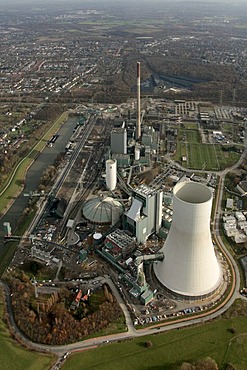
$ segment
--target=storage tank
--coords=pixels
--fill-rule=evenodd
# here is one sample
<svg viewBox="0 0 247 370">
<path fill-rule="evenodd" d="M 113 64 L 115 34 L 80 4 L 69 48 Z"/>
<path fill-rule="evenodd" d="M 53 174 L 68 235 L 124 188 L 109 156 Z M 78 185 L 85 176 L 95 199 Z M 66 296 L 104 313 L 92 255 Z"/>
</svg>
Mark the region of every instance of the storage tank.
<svg viewBox="0 0 247 370">
<path fill-rule="evenodd" d="M 137 145 L 135 148 L 135 160 L 138 160 L 136 161 L 140 160 L 140 149 Z"/>
<path fill-rule="evenodd" d="M 93 235 L 94 244 L 95 243 L 99 243 L 99 242 L 101 239 L 103 235 L 101 233 L 95 232 Z"/>
<path fill-rule="evenodd" d="M 117 161 L 112 159 L 108 159 L 106 162 L 106 185 L 109 190 L 114 190 L 116 186 L 117 180 Z"/>
<path fill-rule="evenodd" d="M 212 203 L 212 191 L 206 186 L 199 183 L 185 181 L 177 184 L 173 190 L 173 218 L 171 228 L 167 238 L 161 251 L 165 254 L 163 261 L 157 263 L 154 267 L 155 274 L 161 283 L 169 290 L 177 294 L 191 299 L 196 298 L 201 298 L 210 295 L 219 287 L 222 277 L 221 269 L 216 257 L 211 237 L 210 228 L 210 218 Z"/>
</svg>

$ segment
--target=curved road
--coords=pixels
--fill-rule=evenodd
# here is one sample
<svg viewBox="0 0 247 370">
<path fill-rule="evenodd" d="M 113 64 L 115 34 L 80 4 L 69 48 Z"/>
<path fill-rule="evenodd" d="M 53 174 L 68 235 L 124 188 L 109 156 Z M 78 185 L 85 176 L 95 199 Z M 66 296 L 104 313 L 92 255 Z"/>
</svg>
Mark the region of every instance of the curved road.
<svg viewBox="0 0 247 370">
<path fill-rule="evenodd" d="M 129 312 L 120 295 L 117 289 L 109 277 L 105 277 L 105 281 L 109 284 L 121 307 L 124 313 L 128 330 L 124 333 L 115 334 L 103 337 L 89 339 L 79 342 L 61 346 L 51 346 L 33 343 L 20 332 L 14 321 L 11 303 L 11 299 L 9 289 L 5 283 L 1 281 L 0 282 L 5 291 L 7 310 L 9 314 L 10 323 L 16 333 L 27 346 L 36 350 L 50 352 L 55 354 L 61 358 L 66 352 L 94 348 L 99 345 L 109 341 L 111 342 L 123 339 L 147 335 L 190 325 L 203 322 L 214 318 L 220 315 L 228 309 L 238 295 L 240 279 L 238 267 L 232 256 L 226 249 L 219 235 L 219 224 L 224 181 L 225 174 L 239 165 L 247 153 L 247 147 L 242 154 L 240 159 L 237 164 L 228 169 L 221 171 L 220 175 L 221 175 L 218 188 L 216 209 L 214 217 L 214 231 L 215 229 L 217 243 L 227 259 L 231 269 L 233 281 L 232 287 L 229 294 L 217 308 L 213 308 L 210 312 L 201 313 L 195 317 L 183 317 L 173 322 L 169 321 L 148 328 L 137 330 L 133 327 L 132 321 Z"/>
</svg>

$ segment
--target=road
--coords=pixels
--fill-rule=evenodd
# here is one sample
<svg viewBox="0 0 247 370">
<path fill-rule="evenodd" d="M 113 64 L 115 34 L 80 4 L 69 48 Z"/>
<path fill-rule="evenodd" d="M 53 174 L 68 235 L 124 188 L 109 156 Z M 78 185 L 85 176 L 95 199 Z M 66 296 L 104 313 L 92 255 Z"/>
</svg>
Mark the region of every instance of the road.
<svg viewBox="0 0 247 370">
<path fill-rule="evenodd" d="M 144 329 L 136 330 L 133 325 L 129 312 L 125 304 L 116 287 L 112 281 L 107 275 L 100 279 L 102 283 L 106 282 L 112 290 L 122 309 L 125 316 L 127 330 L 125 332 L 86 340 L 66 345 L 58 346 L 51 346 L 33 343 L 21 333 L 15 323 L 12 310 L 10 294 L 8 286 L 4 282 L 0 282 L 5 291 L 7 308 L 9 315 L 11 325 L 16 334 L 27 347 L 34 349 L 38 351 L 55 353 L 58 357 L 58 363 L 66 353 L 80 350 L 91 349 L 103 344 L 119 341 L 161 332 L 190 325 L 199 324 L 217 317 L 227 310 L 230 307 L 238 293 L 239 275 L 237 267 L 235 263 L 234 270 L 236 267 L 236 273 L 237 279 L 233 287 L 234 288 L 218 308 L 213 308 L 210 312 L 202 313 L 195 317 L 183 317 L 173 322 L 167 321 Z M 220 207 L 222 193 L 221 189 L 218 193 L 218 207 Z M 218 219 L 216 219 L 216 224 L 215 229 L 217 230 Z"/>
<path fill-rule="evenodd" d="M 168 321 L 147 328 L 136 330 L 133 325 L 129 312 L 125 304 L 116 287 L 110 278 L 106 276 L 104 278 L 105 280 L 112 290 L 122 309 L 125 316 L 126 324 L 127 328 L 126 332 L 106 336 L 97 338 L 93 338 L 79 342 L 61 346 L 51 346 L 33 343 L 20 332 L 14 321 L 11 303 L 11 299 L 9 289 L 4 282 L 0 282 L 4 288 L 6 295 L 7 310 L 10 318 L 10 323 L 19 338 L 30 348 L 40 351 L 45 351 L 53 353 L 57 355 L 59 359 L 63 358 L 65 353 L 75 351 L 93 348 L 103 344 L 147 335 L 161 332 L 190 325 L 199 324 L 217 317 L 228 309 L 238 295 L 240 279 L 238 268 L 234 260 L 230 254 L 225 248 L 219 234 L 219 217 L 221 205 L 221 201 L 223 192 L 224 174 L 221 178 L 219 189 L 217 195 L 217 205 L 215 213 L 215 219 L 214 228 L 220 248 L 221 248 L 231 265 L 233 280 L 233 285 L 231 291 L 218 308 L 214 308 L 209 312 L 202 313 L 194 317 L 184 317 L 180 318 L 174 322 Z"/>
<path fill-rule="evenodd" d="M 63 357 L 65 353 L 80 350 L 94 348 L 109 341 L 110 342 L 120 341 L 124 339 L 138 337 L 161 332 L 190 325 L 197 324 L 215 318 L 220 315 L 228 309 L 238 295 L 240 279 L 238 267 L 230 253 L 226 249 L 220 237 L 219 230 L 219 225 L 224 182 L 225 175 L 228 171 L 237 167 L 245 157 L 247 152 L 245 148 L 238 163 L 233 166 L 229 169 L 217 173 L 220 177 L 219 185 L 217 194 L 216 205 L 216 209 L 214 217 L 214 231 L 218 245 L 227 259 L 232 273 L 233 284 L 231 290 L 228 295 L 219 306 L 211 309 L 210 312 L 205 312 L 200 314 L 195 317 L 184 317 L 180 318 L 174 322 L 168 321 L 147 328 L 136 330 L 133 325 L 129 312 L 124 302 L 117 289 L 110 278 L 105 275 L 105 280 L 112 290 L 122 309 L 125 316 L 127 329 L 126 332 L 106 336 L 97 338 L 93 338 L 79 342 L 61 346 L 51 346 L 33 343 L 20 332 L 14 321 L 11 303 L 11 299 L 9 289 L 3 282 L 0 282 L 5 291 L 7 308 L 8 314 L 9 312 L 10 323 L 17 335 L 28 347 L 40 351 L 45 351 L 55 353 L 59 358 Z"/>
</svg>

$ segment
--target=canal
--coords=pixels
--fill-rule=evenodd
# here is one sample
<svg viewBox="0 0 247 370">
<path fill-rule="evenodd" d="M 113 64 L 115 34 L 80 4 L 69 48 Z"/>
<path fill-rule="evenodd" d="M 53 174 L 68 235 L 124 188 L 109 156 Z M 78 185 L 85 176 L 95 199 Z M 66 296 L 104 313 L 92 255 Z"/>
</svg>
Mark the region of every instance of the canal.
<svg viewBox="0 0 247 370">
<path fill-rule="evenodd" d="M 70 139 L 73 133 L 73 129 L 75 128 L 78 118 L 74 117 L 69 117 L 68 119 L 60 129 L 57 133 L 59 135 L 52 147 L 46 147 L 39 155 L 30 167 L 27 173 L 25 184 L 25 188 L 23 190 L 6 213 L 6 214 L 1 217 L 0 222 L 0 256 L 4 253 L 6 246 L 3 241 L 4 233 L 3 223 L 7 221 L 11 223 L 12 232 L 13 234 L 17 224 L 18 219 L 24 210 L 28 205 L 29 198 L 24 196 L 25 193 L 33 192 L 37 190 L 43 173 L 49 165 L 53 165 L 54 162 L 59 154 L 64 151 L 66 145 Z"/>
</svg>

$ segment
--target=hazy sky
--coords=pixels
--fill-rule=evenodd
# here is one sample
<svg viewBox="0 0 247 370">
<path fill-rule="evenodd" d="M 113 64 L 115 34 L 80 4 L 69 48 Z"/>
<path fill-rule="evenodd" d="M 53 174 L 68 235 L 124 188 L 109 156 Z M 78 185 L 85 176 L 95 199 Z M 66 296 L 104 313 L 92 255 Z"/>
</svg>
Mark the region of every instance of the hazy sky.
<svg viewBox="0 0 247 370">
<path fill-rule="evenodd" d="M 64 4 L 68 7 L 73 4 L 80 5 L 92 6 L 95 4 L 101 5 L 122 4 L 120 5 L 126 4 L 126 8 L 129 1 L 133 5 L 137 5 L 138 3 L 143 4 L 156 5 L 160 4 L 164 5 L 166 3 L 181 3 L 185 4 L 190 2 L 197 3 L 212 3 L 216 4 L 225 3 L 232 4 L 233 6 L 246 4 L 246 8 L 247 6 L 247 0 L 123 0 L 65 0 L 0 0 L 0 6 L 5 8 L 14 8 L 15 6 L 30 5 L 30 9 L 33 6 L 42 8 L 42 5 L 47 6 L 48 3 L 54 7 L 55 4 L 60 5 Z M 246 9 L 246 16 L 247 14 L 247 8 Z"/>
<path fill-rule="evenodd" d="M 108 3 L 115 2 L 115 3 L 119 2 L 123 3 L 123 0 L 0 0 L 0 4 L 7 4 L 11 5 L 25 3 L 29 3 L 33 4 L 34 3 L 42 5 L 42 4 L 49 3 L 57 3 L 61 2 L 69 4 L 70 3 L 92 3 L 90 4 L 97 3 Z M 178 2 L 201 2 L 199 3 L 207 2 L 220 3 L 224 3 L 229 2 L 233 4 L 242 3 L 246 3 L 247 5 L 247 0 L 134 0 L 135 3 L 142 3 L 147 2 L 151 4 L 153 3 Z M 129 2 L 133 3 L 133 0 L 124 0 L 125 3 Z"/>
</svg>

